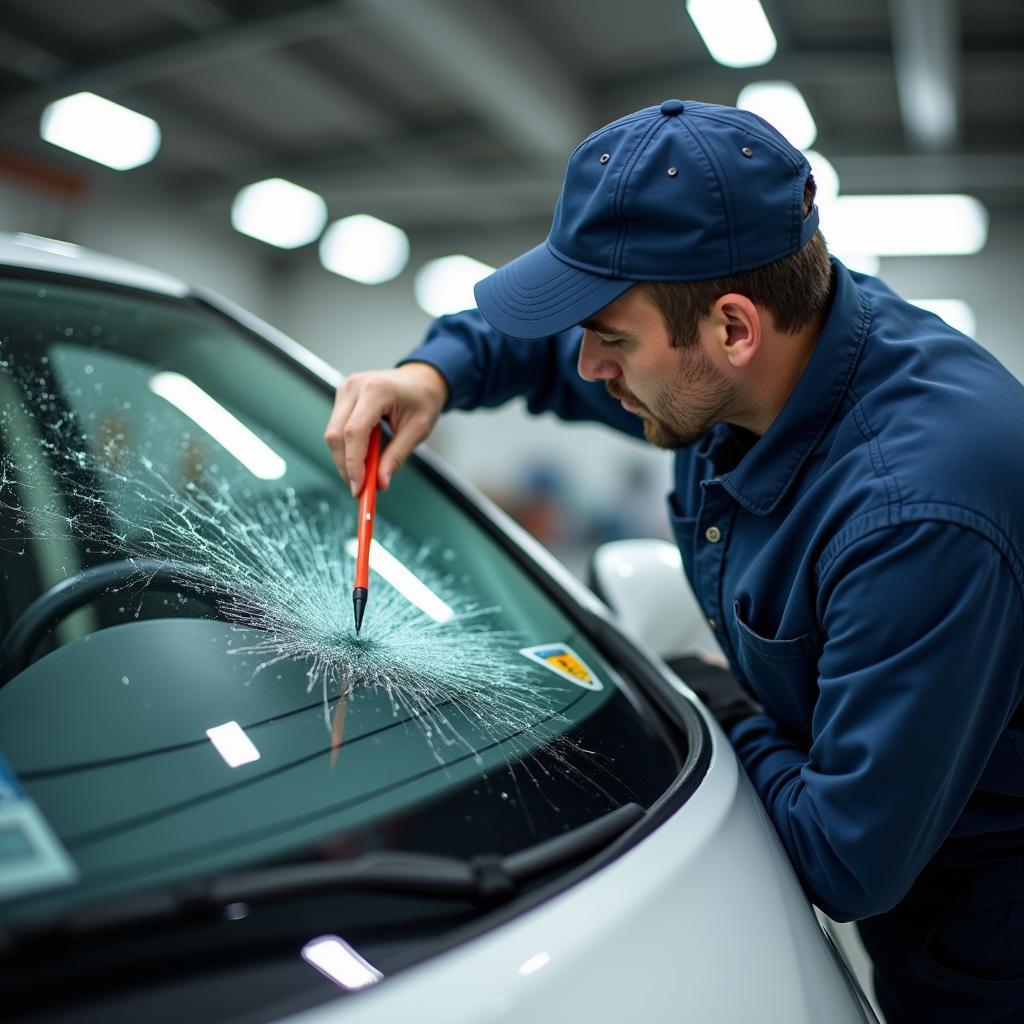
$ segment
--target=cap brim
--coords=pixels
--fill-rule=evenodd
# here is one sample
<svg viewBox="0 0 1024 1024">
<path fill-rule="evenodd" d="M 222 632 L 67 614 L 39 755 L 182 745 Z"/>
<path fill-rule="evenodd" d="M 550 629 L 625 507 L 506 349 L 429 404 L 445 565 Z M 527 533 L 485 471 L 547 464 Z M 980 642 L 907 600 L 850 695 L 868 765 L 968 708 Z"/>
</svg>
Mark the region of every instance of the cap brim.
<svg viewBox="0 0 1024 1024">
<path fill-rule="evenodd" d="M 604 308 L 636 283 L 632 280 L 606 277 L 576 268 L 559 259 L 542 243 L 499 269 L 476 284 L 474 291 L 480 311 L 492 326 L 502 333 L 526 339 L 534 339 L 548 337 L 575 325 Z"/>
</svg>

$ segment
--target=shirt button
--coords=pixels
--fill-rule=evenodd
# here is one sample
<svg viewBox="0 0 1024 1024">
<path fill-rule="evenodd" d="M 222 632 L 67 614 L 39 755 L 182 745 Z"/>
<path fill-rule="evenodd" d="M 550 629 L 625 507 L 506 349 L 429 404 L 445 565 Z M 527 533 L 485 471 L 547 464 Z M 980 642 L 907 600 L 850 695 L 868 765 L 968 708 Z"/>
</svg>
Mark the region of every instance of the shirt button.
<svg viewBox="0 0 1024 1024">
<path fill-rule="evenodd" d="M 710 628 L 713 631 L 717 630 L 718 626 L 717 622 L 715 618 L 712 617 L 707 620 Z"/>
<path fill-rule="evenodd" d="M 716 526 L 709 526 L 705 532 L 706 540 L 712 543 L 716 543 L 720 541 L 722 534 L 720 529 Z"/>
</svg>

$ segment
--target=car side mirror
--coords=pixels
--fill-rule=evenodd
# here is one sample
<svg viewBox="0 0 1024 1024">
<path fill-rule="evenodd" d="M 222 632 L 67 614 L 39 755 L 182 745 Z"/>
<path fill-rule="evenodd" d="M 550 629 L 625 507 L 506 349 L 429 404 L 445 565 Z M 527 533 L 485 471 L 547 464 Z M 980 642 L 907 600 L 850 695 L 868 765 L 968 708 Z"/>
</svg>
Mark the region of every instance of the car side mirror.
<svg viewBox="0 0 1024 1024">
<path fill-rule="evenodd" d="M 686 655 L 709 656 L 716 662 L 721 661 L 722 653 L 683 572 L 679 549 L 669 542 L 653 539 L 633 539 L 604 543 L 593 553 L 590 566 L 590 587 L 613 611 L 623 627 L 654 653 L 667 661 Z"/>
</svg>

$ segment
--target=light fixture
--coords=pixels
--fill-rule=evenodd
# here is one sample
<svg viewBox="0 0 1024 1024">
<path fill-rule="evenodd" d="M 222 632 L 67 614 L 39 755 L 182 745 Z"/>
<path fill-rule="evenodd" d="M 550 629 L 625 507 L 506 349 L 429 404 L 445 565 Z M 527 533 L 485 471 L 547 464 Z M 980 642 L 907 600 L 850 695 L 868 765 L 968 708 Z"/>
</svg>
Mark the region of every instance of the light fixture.
<svg viewBox="0 0 1024 1024">
<path fill-rule="evenodd" d="M 314 192 L 282 178 L 270 178 L 249 185 L 240 190 L 231 205 L 231 225 L 241 233 L 281 248 L 292 249 L 312 242 L 322 233 L 327 220 L 327 207 L 323 198 Z"/>
<path fill-rule="evenodd" d="M 967 255 L 979 252 L 987 241 L 988 215 L 986 208 L 976 199 L 966 195 L 946 194 L 920 195 L 875 195 L 839 196 L 831 210 L 827 237 L 830 245 L 845 251 L 874 253 L 880 256 L 940 255 Z"/>
<path fill-rule="evenodd" d="M 736 105 L 740 108 L 755 113 L 770 123 L 796 148 L 803 150 L 813 145 L 817 135 L 816 124 L 799 89 L 788 81 L 762 81 L 749 84 L 740 91 Z"/>
<path fill-rule="evenodd" d="M 765 64 L 774 57 L 777 47 L 776 39 L 759 0 L 687 0 L 686 9 L 713 59 L 722 65 L 740 68 Z"/>
<path fill-rule="evenodd" d="M 833 243 L 832 235 L 824 228 L 827 244 L 830 254 L 840 260 L 847 269 L 872 276 L 877 276 L 880 270 L 880 258 L 872 253 L 847 250 Z"/>
<path fill-rule="evenodd" d="M 260 753 L 239 724 L 235 721 L 230 721 L 221 725 L 207 729 L 206 734 L 215 748 L 229 766 L 234 768 L 260 759 Z"/>
<path fill-rule="evenodd" d="M 427 586 L 376 540 L 372 540 L 369 559 L 370 568 L 381 576 L 413 604 L 418 607 L 434 620 L 441 623 L 449 621 L 454 615 L 454 610 Z M 355 559 L 357 553 L 357 539 L 351 538 L 345 545 L 347 553 Z"/>
<path fill-rule="evenodd" d="M 976 336 L 976 318 L 973 308 L 963 300 L 938 298 L 940 299 L 908 299 L 913 304 L 934 313 L 955 329 L 972 338 Z"/>
<path fill-rule="evenodd" d="M 159 149 L 162 137 L 159 126 L 153 119 L 90 92 L 80 92 L 55 101 L 44 108 L 40 123 L 40 136 L 48 142 L 116 170 L 128 170 L 151 161 Z"/>
<path fill-rule="evenodd" d="M 349 990 L 358 990 L 374 984 L 382 980 L 383 974 L 369 963 L 346 942 L 336 935 L 323 935 L 303 945 L 301 953 L 304 960 L 342 988 Z"/>
<path fill-rule="evenodd" d="M 327 270 L 364 284 L 376 284 L 388 281 L 399 275 L 407 264 L 409 255 L 409 241 L 406 233 L 396 226 L 366 214 L 357 214 L 340 219 L 329 226 L 320 242 L 319 253 L 321 263 Z"/>
<path fill-rule="evenodd" d="M 287 463 L 245 425 L 207 393 L 187 377 L 174 372 L 158 372 L 151 377 L 148 384 L 150 390 L 173 405 L 192 420 L 256 476 L 262 479 L 278 479 L 286 473 Z"/>
<path fill-rule="evenodd" d="M 414 291 L 418 305 L 427 313 L 436 317 L 475 307 L 476 303 L 472 287 L 480 280 L 492 273 L 494 268 L 465 255 L 457 254 L 428 261 L 417 272 L 414 282 Z"/>
<path fill-rule="evenodd" d="M 831 162 L 819 152 L 812 150 L 808 150 L 803 153 L 810 164 L 816 187 L 815 202 L 821 213 L 832 205 L 838 196 L 840 184 L 838 174 Z"/>
</svg>

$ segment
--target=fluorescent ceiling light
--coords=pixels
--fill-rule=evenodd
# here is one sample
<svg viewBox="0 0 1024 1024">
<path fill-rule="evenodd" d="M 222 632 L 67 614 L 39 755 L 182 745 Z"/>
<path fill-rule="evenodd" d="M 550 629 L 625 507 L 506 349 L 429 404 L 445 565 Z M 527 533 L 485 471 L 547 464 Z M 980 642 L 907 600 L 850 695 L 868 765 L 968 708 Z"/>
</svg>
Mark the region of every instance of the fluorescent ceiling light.
<svg viewBox="0 0 1024 1024">
<path fill-rule="evenodd" d="M 825 226 L 824 231 L 830 254 L 840 260 L 849 270 L 873 276 L 877 276 L 880 270 L 880 259 L 877 255 L 870 253 L 847 251 L 833 244 L 832 235 Z"/>
<path fill-rule="evenodd" d="M 206 734 L 218 752 L 230 767 L 237 767 L 260 759 L 260 753 L 239 724 L 235 721 L 231 721 L 206 730 Z"/>
<path fill-rule="evenodd" d="M 231 224 L 239 232 L 281 248 L 292 249 L 314 241 L 322 232 L 327 220 L 327 207 L 323 198 L 314 192 L 282 178 L 272 178 L 251 184 L 240 190 L 233 202 L 231 210 Z"/>
<path fill-rule="evenodd" d="M 159 150 L 161 139 L 160 127 L 153 119 L 90 92 L 82 92 L 59 99 L 45 107 L 41 118 L 40 135 L 46 141 L 116 170 L 127 170 L 150 162 Z"/>
<path fill-rule="evenodd" d="M 911 303 L 936 314 L 953 328 L 972 338 L 976 336 L 976 318 L 973 308 L 967 303 L 961 300 L 953 299 L 908 299 Z"/>
<path fill-rule="evenodd" d="M 409 241 L 406 233 L 396 226 L 369 215 L 356 214 L 334 222 L 324 234 L 319 247 L 320 261 L 327 270 L 364 284 L 375 284 L 385 282 L 398 276 L 407 265 L 409 254 Z"/>
<path fill-rule="evenodd" d="M 370 964 L 347 943 L 336 935 L 323 935 L 305 944 L 301 952 L 303 959 L 341 987 L 350 990 L 357 990 L 379 982 L 384 975 Z"/>
<path fill-rule="evenodd" d="M 765 64 L 775 56 L 777 46 L 776 39 L 759 0 L 687 0 L 687 11 L 712 57 L 716 62 L 729 67 L 750 67 Z"/>
<path fill-rule="evenodd" d="M 428 261 L 417 273 L 414 282 L 414 291 L 418 305 L 427 313 L 436 317 L 476 307 L 473 287 L 477 282 L 492 273 L 494 268 L 465 255 L 452 255 Z"/>
<path fill-rule="evenodd" d="M 419 608 L 436 621 L 441 623 L 449 621 L 454 615 L 453 609 L 448 605 L 400 562 L 377 541 L 372 540 L 369 561 L 370 568 L 381 576 L 413 604 Z M 357 541 L 354 537 L 346 543 L 346 550 L 351 557 L 356 558 L 358 548 Z"/>
<path fill-rule="evenodd" d="M 830 207 L 838 196 L 840 184 L 838 174 L 831 162 L 819 152 L 812 150 L 807 150 L 804 155 L 810 164 L 816 187 L 815 203 L 819 208 L 819 212 L 826 208 Z"/>
<path fill-rule="evenodd" d="M 764 81 L 749 84 L 740 91 L 736 104 L 739 108 L 753 112 L 763 118 L 776 128 L 794 147 L 803 150 L 813 145 L 817 135 L 816 125 L 801 93 L 792 83 L 781 81 Z"/>
<path fill-rule="evenodd" d="M 262 479 L 278 479 L 286 473 L 287 463 L 236 417 L 187 377 L 173 372 L 159 372 L 149 379 L 148 385 L 151 391 L 169 402 L 191 419 L 256 476 Z"/>
<path fill-rule="evenodd" d="M 882 195 L 840 196 L 830 212 L 827 238 L 831 246 L 847 251 L 875 253 L 880 256 L 938 255 L 967 255 L 979 252 L 987 241 L 988 212 L 979 201 L 967 195 Z"/>
</svg>

